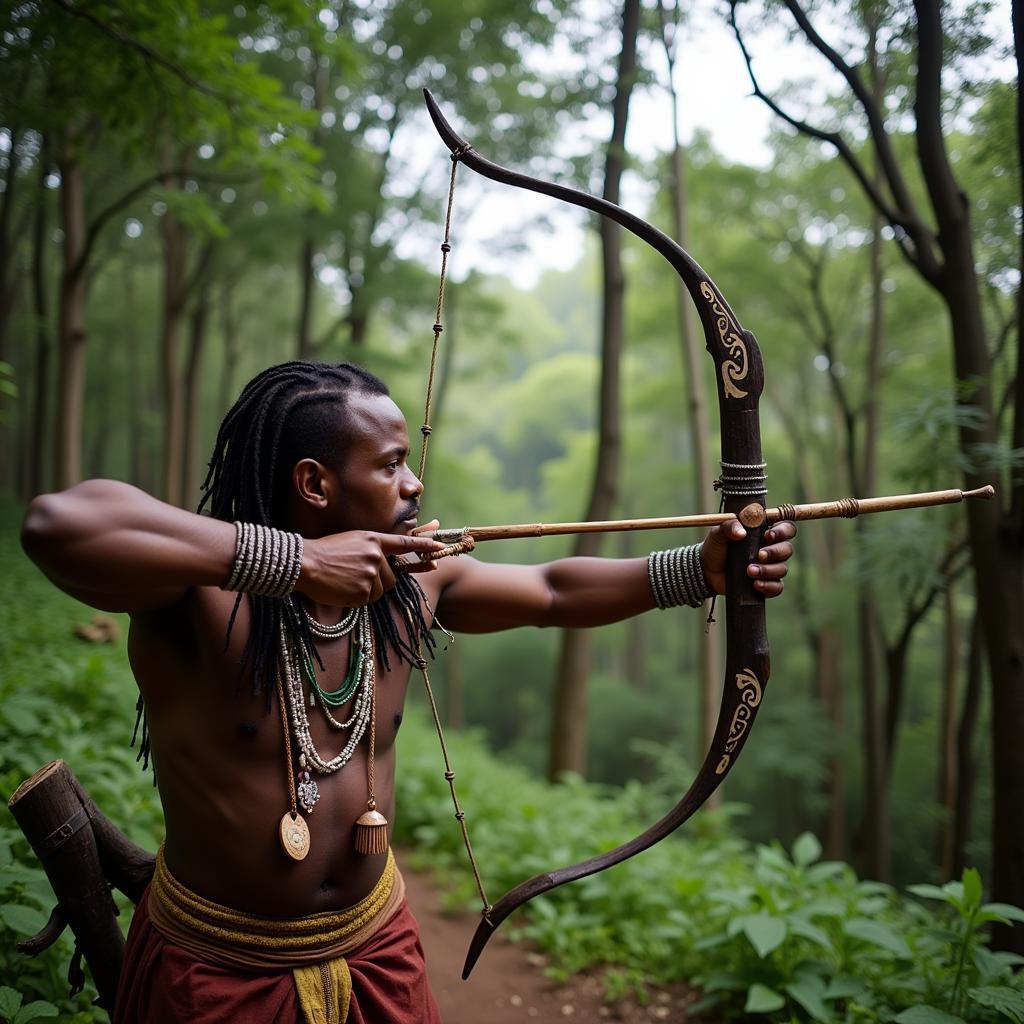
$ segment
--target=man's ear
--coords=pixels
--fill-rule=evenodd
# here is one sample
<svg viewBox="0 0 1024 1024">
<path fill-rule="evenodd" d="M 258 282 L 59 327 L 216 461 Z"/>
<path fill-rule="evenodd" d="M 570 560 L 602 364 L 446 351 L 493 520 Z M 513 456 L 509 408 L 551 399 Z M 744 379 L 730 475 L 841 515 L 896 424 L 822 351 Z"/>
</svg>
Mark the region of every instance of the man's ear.
<svg viewBox="0 0 1024 1024">
<path fill-rule="evenodd" d="M 300 500 L 304 503 L 316 509 L 324 509 L 328 503 L 328 492 L 329 488 L 328 471 L 323 465 L 315 460 L 307 458 L 297 462 L 293 470 L 293 483 Z"/>
</svg>

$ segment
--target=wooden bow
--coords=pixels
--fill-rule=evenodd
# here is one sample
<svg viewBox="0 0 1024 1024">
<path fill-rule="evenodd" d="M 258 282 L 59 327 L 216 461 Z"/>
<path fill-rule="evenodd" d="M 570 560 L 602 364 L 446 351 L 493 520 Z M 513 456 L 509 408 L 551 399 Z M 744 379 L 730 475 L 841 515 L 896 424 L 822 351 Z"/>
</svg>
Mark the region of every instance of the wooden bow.
<svg viewBox="0 0 1024 1024">
<path fill-rule="evenodd" d="M 655 248 L 676 270 L 696 305 L 705 335 L 707 349 L 715 363 L 720 412 L 724 510 L 736 514 L 752 504 L 765 505 L 766 490 L 757 405 L 763 388 L 763 358 L 753 335 L 742 328 L 717 286 L 689 254 L 663 232 L 616 205 L 573 188 L 551 183 L 501 167 L 479 155 L 447 122 L 430 92 L 424 89 L 427 107 L 436 129 L 455 159 L 491 180 L 545 194 L 610 218 Z M 722 703 L 712 743 L 699 772 L 681 799 L 664 817 L 640 835 L 617 848 L 588 860 L 547 872 L 523 882 L 486 909 L 469 948 L 462 976 L 466 979 L 491 935 L 506 917 L 529 900 L 560 885 L 609 868 L 656 844 L 689 819 L 723 781 L 743 748 L 762 700 L 769 675 L 769 653 L 763 596 L 756 592 L 745 570 L 761 546 L 764 524 L 748 529 L 746 539 L 730 544 L 727 567 L 726 625 L 727 651 Z"/>
</svg>

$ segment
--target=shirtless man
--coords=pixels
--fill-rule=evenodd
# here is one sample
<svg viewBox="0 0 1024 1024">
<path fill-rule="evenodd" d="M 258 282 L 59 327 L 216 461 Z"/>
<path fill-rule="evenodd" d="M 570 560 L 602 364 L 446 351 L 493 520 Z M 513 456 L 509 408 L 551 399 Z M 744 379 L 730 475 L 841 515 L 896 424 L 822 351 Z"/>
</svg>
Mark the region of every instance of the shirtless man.
<svg viewBox="0 0 1024 1024">
<path fill-rule="evenodd" d="M 395 588 L 389 558 L 432 553 L 441 545 L 415 533 L 422 485 L 408 466 L 409 442 L 405 420 L 380 380 L 354 366 L 292 363 L 267 370 L 248 385 L 222 425 L 206 488 L 212 515 L 196 515 L 164 504 L 129 485 L 93 480 L 32 502 L 23 527 L 23 547 L 55 584 L 96 609 L 130 613 L 129 656 L 145 705 L 153 762 L 166 821 L 166 841 L 156 879 L 133 919 L 115 1021 L 178 1022 L 293 1020 L 321 1011 L 327 1020 L 429 1022 L 439 1019 L 424 973 L 418 936 L 389 853 L 357 853 L 353 825 L 367 808 L 369 730 L 341 771 L 311 774 L 320 794 L 313 811 L 301 811 L 309 827 L 308 855 L 297 861 L 283 849 L 280 828 L 305 767 L 298 730 L 286 739 L 277 684 L 281 633 L 272 620 L 285 604 L 327 626 L 371 602 L 374 608 L 374 793 L 379 811 L 393 823 L 395 751 L 418 626 L 408 614 L 409 594 L 427 627 L 433 615 L 455 632 L 489 632 L 520 626 L 593 627 L 655 608 L 647 559 L 564 559 L 537 566 L 490 564 L 465 557 L 425 562 Z M 241 596 L 222 589 L 240 558 L 235 521 L 257 522 L 304 538 L 293 595 L 283 598 Z M 774 525 L 748 575 L 767 598 L 781 593 L 795 526 Z M 322 692 L 334 692 L 351 667 L 353 633 L 314 643 L 320 663 L 310 667 Z M 708 592 L 724 592 L 727 541 L 744 536 L 741 525 L 713 529 L 697 552 Z M 308 705 L 310 679 L 303 679 L 303 705 L 312 744 L 327 760 L 339 754 L 347 736 L 328 725 L 325 704 Z M 282 939 L 300 917 L 317 933 Z M 383 613 L 396 625 L 399 645 L 379 626 Z M 359 692 L 333 711 L 339 718 L 349 716 Z M 356 907 L 356 925 L 338 912 Z"/>
</svg>

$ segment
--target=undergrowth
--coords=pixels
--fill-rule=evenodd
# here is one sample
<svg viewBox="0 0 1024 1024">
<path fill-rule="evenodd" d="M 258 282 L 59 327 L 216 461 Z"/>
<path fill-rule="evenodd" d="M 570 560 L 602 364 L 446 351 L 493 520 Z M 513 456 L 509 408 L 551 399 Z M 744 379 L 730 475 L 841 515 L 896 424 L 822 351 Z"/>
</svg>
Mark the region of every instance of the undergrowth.
<svg viewBox="0 0 1024 1024">
<path fill-rule="evenodd" d="M 704 992 L 698 1005 L 711 1019 L 921 1024 L 1024 1022 L 1024 977 L 1013 974 L 1024 958 L 988 949 L 986 926 L 996 920 L 1024 921 L 1024 910 L 983 902 L 981 878 L 974 869 L 947 886 L 914 886 L 915 900 L 885 885 L 860 880 L 846 863 L 823 861 L 817 838 L 805 833 L 788 851 L 777 845 L 752 847 L 722 830 L 671 838 L 624 864 L 538 897 L 511 922 L 517 934 L 534 942 L 547 956 L 555 979 L 602 967 L 608 997 L 643 997 L 650 986 L 686 981 Z M 491 901 L 527 877 L 594 855 L 634 836 L 662 812 L 638 785 L 611 792 L 574 780 L 553 788 L 489 754 L 474 736 L 449 737 L 460 795 Z M 449 885 L 451 907 L 479 906 L 431 728 L 415 716 L 403 728 L 398 776 L 398 841 L 415 848 L 420 863 L 431 865 Z"/>
</svg>

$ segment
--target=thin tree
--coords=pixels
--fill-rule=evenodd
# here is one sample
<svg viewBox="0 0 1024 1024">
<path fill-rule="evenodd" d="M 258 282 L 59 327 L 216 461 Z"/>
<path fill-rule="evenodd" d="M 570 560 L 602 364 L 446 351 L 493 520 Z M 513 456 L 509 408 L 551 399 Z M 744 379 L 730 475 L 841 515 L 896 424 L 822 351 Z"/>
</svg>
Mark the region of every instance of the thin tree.
<svg viewBox="0 0 1024 1024">
<path fill-rule="evenodd" d="M 621 454 L 620 368 L 624 320 L 625 282 L 621 256 L 621 227 L 602 217 L 599 226 L 602 249 L 602 295 L 603 299 L 599 412 L 599 441 L 594 474 L 585 518 L 595 520 L 611 518 L 617 495 Z M 586 756 L 587 687 L 592 643 L 590 635 L 584 630 L 566 629 L 562 634 L 554 696 L 548 767 L 549 777 L 554 781 L 567 771 L 584 773 Z M 636 48 L 640 14 L 640 0 L 625 0 L 622 18 L 622 41 L 613 106 L 613 129 L 606 155 L 603 197 L 611 203 L 619 203 L 621 179 L 625 164 L 625 136 L 630 97 L 636 74 Z M 601 534 L 582 534 L 572 549 L 575 556 L 595 556 L 601 548 Z"/>
<path fill-rule="evenodd" d="M 1024 815 L 1020 814 L 1019 795 L 1024 787 L 1024 745 L 1018 740 L 1024 729 L 1024 600 L 1024 470 L 1011 459 L 999 460 L 1002 444 L 993 397 L 992 364 L 983 312 L 967 197 L 953 170 L 943 124 L 943 75 L 946 40 L 941 0 L 914 0 L 911 30 L 916 46 L 912 105 L 914 158 L 900 156 L 885 108 L 876 101 L 862 71 L 825 41 L 798 0 L 782 0 L 803 37 L 844 80 L 867 128 L 868 145 L 882 170 L 885 188 L 878 188 L 858 152 L 840 130 L 828 130 L 790 114 L 760 87 L 732 5 L 732 22 L 745 57 L 755 93 L 794 129 L 833 146 L 866 196 L 891 228 L 902 256 L 940 298 L 949 320 L 959 416 L 958 437 L 968 488 L 997 482 L 998 501 L 973 503 L 965 510 L 977 596 L 992 684 L 992 741 L 994 788 L 992 849 L 993 893 L 1000 901 L 1024 905 Z M 1024 448 L 1024 402 L 1018 390 L 1011 444 Z M 1024 17 L 1016 0 L 1013 9 L 1018 65 L 1024 43 Z M 1024 953 L 1024 928 L 996 936 L 999 942 Z M 917 198 L 902 160 L 911 160 L 925 187 L 922 201 Z M 1018 359 L 1024 341 L 1018 336 Z"/>
</svg>

